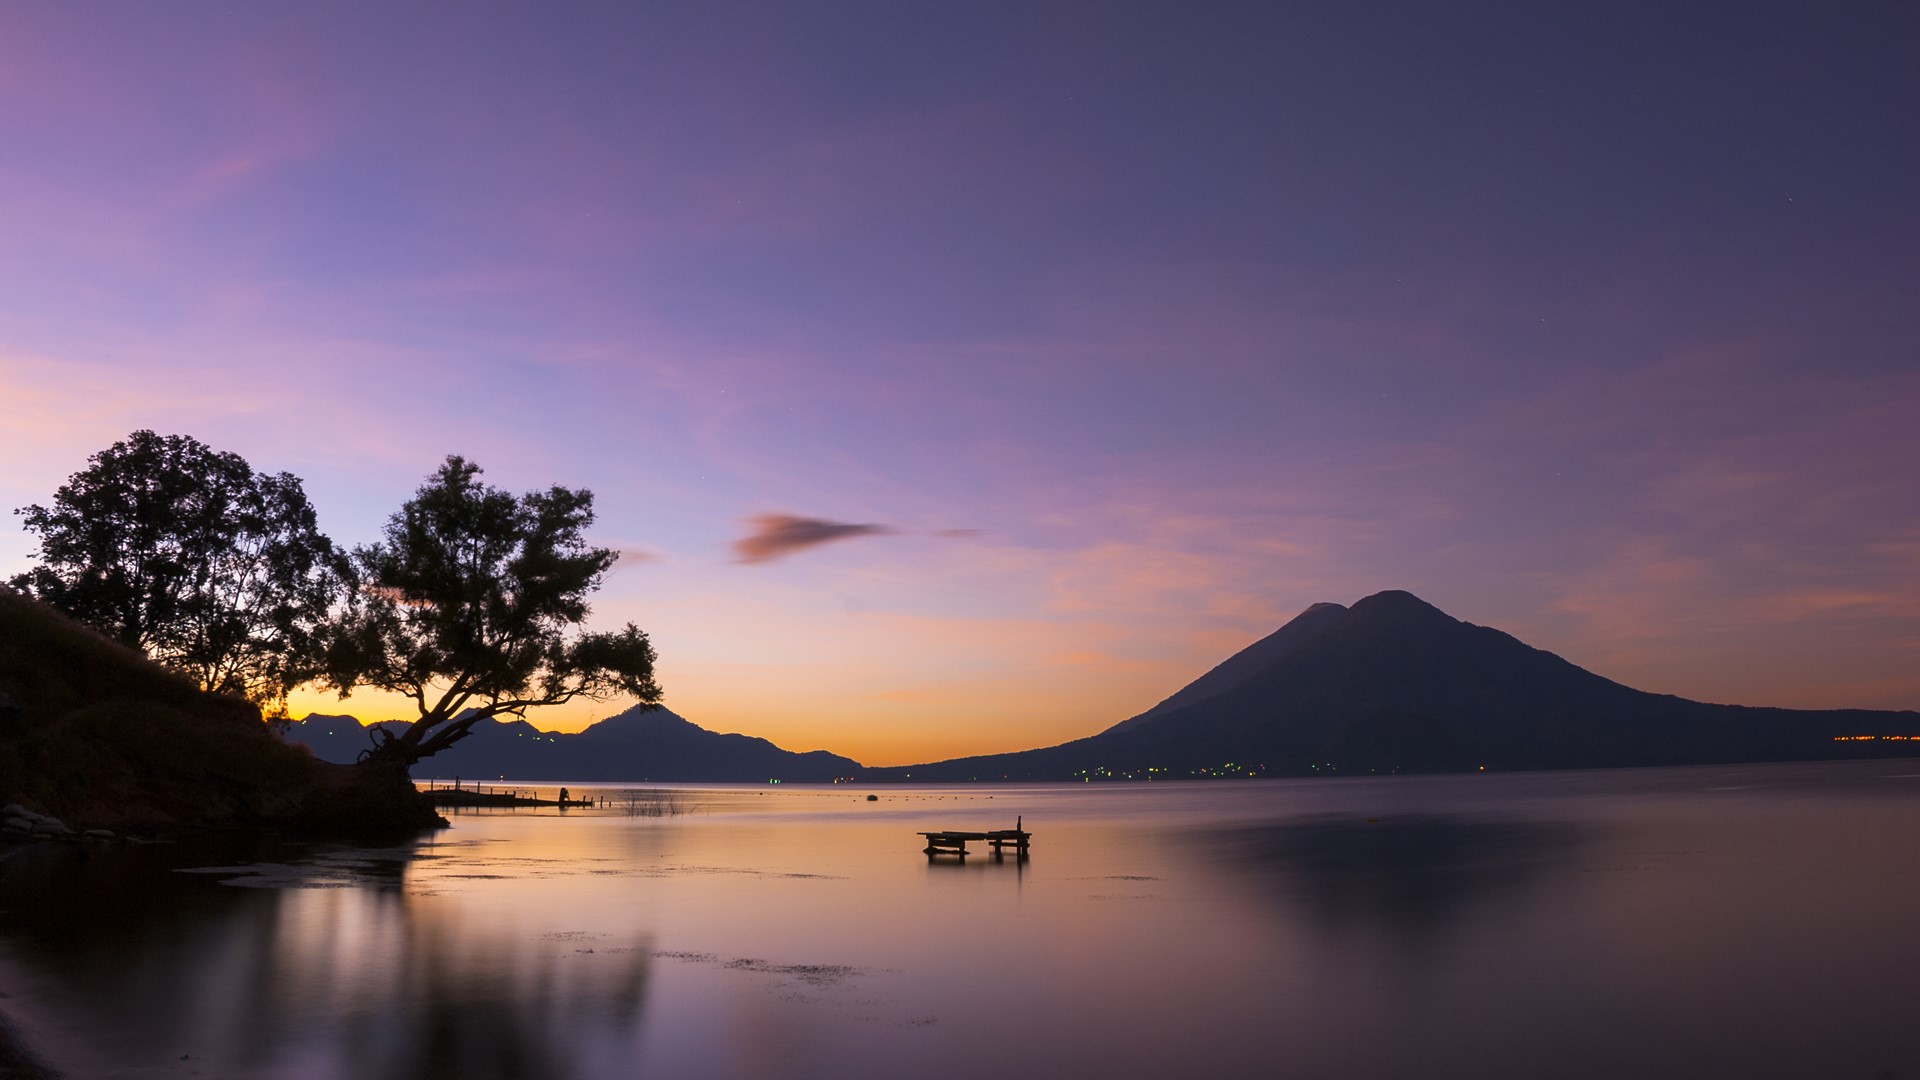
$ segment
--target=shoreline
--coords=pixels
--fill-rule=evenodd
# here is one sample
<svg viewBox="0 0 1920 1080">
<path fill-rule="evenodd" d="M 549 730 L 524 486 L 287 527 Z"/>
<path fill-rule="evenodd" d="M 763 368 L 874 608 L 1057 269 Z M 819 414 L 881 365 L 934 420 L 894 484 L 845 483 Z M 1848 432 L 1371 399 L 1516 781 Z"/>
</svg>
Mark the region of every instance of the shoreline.
<svg viewBox="0 0 1920 1080">
<path fill-rule="evenodd" d="M 4 1011 L 0 1011 L 0 1080 L 54 1080 L 63 1075 L 28 1045 L 11 1019 Z"/>
</svg>

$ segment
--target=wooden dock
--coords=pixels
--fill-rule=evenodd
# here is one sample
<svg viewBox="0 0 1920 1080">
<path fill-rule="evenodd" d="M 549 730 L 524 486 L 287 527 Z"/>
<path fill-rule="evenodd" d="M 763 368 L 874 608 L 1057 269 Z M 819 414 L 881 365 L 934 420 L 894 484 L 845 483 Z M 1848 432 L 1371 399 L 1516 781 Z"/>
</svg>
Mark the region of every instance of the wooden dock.
<svg viewBox="0 0 1920 1080">
<path fill-rule="evenodd" d="M 969 842 L 982 841 L 988 844 L 995 859 L 1002 858 L 1006 848 L 1012 847 L 1018 859 L 1028 859 L 1032 834 L 1022 828 L 1023 818 L 1017 818 L 1016 827 L 1011 830 L 976 831 L 948 830 L 917 833 L 927 841 L 923 850 L 930 860 L 942 855 L 952 855 L 964 861 L 968 853 L 967 846 Z"/>
<path fill-rule="evenodd" d="M 596 806 L 599 800 L 591 798 L 559 800 L 555 799 L 542 799 L 524 789 L 484 787 L 434 787 L 421 792 L 433 806 L 458 807 L 538 807 L 583 808 Z"/>
</svg>

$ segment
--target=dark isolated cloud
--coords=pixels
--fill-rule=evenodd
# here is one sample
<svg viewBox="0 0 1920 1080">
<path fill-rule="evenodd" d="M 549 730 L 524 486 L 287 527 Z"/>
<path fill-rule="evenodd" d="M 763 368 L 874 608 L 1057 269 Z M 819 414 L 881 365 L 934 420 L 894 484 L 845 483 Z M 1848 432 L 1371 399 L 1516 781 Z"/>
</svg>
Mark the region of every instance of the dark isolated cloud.
<svg viewBox="0 0 1920 1080">
<path fill-rule="evenodd" d="M 658 561 L 663 557 L 659 554 L 645 549 L 631 547 L 617 547 L 613 549 L 617 558 L 609 572 L 617 574 L 623 570 Z"/>
<path fill-rule="evenodd" d="M 867 535 L 886 535 L 898 531 L 886 525 L 845 523 L 775 513 L 758 515 L 747 520 L 753 531 L 732 543 L 739 563 L 754 563 L 770 561 L 801 550 L 838 540 Z"/>
</svg>

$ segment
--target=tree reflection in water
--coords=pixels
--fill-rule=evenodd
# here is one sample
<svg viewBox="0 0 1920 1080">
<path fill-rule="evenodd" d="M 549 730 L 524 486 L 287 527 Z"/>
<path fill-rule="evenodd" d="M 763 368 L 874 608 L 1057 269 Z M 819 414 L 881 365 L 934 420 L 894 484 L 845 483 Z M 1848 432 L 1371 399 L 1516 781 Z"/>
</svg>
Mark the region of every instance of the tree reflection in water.
<svg viewBox="0 0 1920 1080">
<path fill-rule="evenodd" d="M 7 873 L 9 988 L 35 1007 L 22 1018 L 52 1059 L 82 1072 L 150 1065 L 156 1047 L 211 1075 L 493 1078 L 598 1074 L 635 1052 L 649 983 L 650 942 L 533 932 L 513 918 L 477 917 L 450 897 L 407 891 L 408 852 L 366 853 L 312 863 L 265 865 L 253 888 L 220 887 L 204 876 L 164 873 L 175 853 L 136 850 L 84 857 L 57 852 L 58 865 Z"/>
</svg>

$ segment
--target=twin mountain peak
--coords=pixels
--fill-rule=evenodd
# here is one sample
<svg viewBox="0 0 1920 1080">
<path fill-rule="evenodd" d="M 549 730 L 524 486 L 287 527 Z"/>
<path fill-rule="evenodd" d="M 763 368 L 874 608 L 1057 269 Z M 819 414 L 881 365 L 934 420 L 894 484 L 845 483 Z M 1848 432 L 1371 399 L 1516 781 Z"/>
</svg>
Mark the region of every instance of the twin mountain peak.
<svg viewBox="0 0 1920 1080">
<path fill-rule="evenodd" d="M 1406 591 L 1377 592 L 1349 606 L 1319 602 L 1148 710 L 1090 737 L 1052 747 L 894 768 L 871 768 L 823 751 L 792 754 L 760 738 L 707 731 L 667 710 L 629 710 L 572 735 L 541 732 L 523 721 L 480 725 L 471 738 L 415 767 L 416 776 L 597 781 L 819 782 L 852 777 L 874 781 L 1173 779 L 1220 776 L 1293 776 L 1637 766 L 1869 757 L 1920 753 L 1920 713 L 1858 710 L 1809 711 L 1709 704 L 1636 690 L 1611 681 L 1497 630 L 1461 622 Z M 294 726 L 293 737 L 333 760 L 350 760 L 367 736 L 351 717 L 312 716 Z"/>
</svg>

